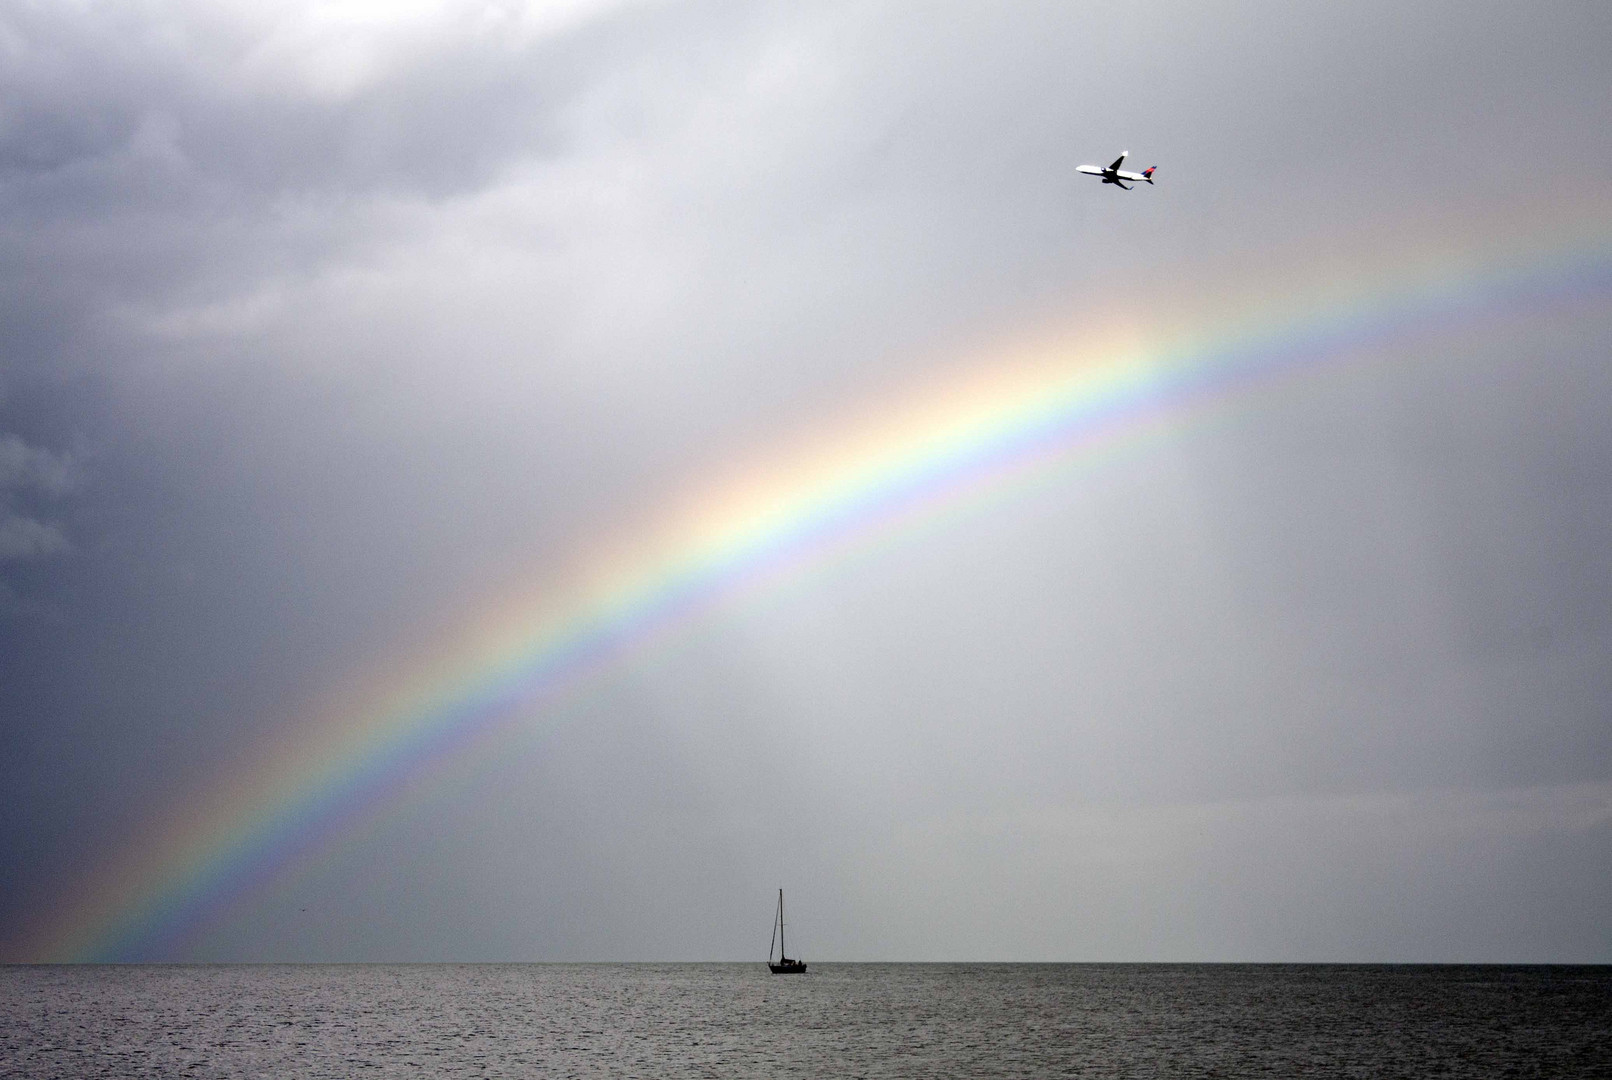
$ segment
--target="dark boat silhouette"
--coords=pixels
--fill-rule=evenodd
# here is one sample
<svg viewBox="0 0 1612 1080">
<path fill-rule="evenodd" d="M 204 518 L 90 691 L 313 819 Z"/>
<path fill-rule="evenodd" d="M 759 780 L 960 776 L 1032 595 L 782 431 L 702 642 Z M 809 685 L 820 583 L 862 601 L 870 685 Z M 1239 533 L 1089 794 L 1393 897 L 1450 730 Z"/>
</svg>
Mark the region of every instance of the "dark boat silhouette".
<svg viewBox="0 0 1612 1080">
<path fill-rule="evenodd" d="M 777 916 L 774 928 L 773 942 L 769 946 L 768 967 L 773 974 L 794 974 L 805 973 L 808 965 L 802 960 L 788 958 L 784 948 L 784 922 L 783 893 L 780 887 Z M 773 944 L 776 944 L 778 951 L 778 960 L 773 960 Z"/>
</svg>

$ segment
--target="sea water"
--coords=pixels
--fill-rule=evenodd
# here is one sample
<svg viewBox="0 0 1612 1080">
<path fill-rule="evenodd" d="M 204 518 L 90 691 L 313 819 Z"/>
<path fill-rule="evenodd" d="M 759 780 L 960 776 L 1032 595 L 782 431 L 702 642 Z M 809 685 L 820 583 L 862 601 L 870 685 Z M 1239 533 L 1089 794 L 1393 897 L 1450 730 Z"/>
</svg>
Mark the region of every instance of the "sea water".
<svg viewBox="0 0 1612 1080">
<path fill-rule="evenodd" d="M 140 966 L 0 967 L 0 1074 L 9 1077 L 1207 1077 L 1587 1077 L 1612 1075 L 1612 967 L 872 964 L 814 963 L 804 976 L 773 976 L 758 964 Z"/>
</svg>

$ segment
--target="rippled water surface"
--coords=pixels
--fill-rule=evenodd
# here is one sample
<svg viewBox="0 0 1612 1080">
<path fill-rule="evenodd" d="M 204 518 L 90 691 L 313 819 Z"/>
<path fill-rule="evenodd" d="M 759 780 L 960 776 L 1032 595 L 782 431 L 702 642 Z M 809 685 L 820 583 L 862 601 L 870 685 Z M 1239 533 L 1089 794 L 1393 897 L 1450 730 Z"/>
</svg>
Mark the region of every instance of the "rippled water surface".
<svg viewBox="0 0 1612 1080">
<path fill-rule="evenodd" d="M 483 965 L 0 967 L 0 1075 L 24 1077 L 386 1077 L 884 1077 L 1612 1076 L 1612 968 L 1139 965 L 814 965 L 806 976 L 773 977 L 760 965 Z"/>
</svg>

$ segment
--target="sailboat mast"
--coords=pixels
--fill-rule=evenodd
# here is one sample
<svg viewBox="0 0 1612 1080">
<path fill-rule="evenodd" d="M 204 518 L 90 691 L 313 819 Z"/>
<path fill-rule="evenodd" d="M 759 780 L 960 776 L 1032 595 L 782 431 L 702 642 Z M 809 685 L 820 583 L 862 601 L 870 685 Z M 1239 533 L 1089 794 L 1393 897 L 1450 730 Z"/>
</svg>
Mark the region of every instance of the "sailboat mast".
<svg viewBox="0 0 1612 1080">
<path fill-rule="evenodd" d="M 787 951 L 784 946 L 784 918 L 783 895 L 781 887 L 779 893 L 779 932 L 780 960 L 787 958 Z"/>
</svg>

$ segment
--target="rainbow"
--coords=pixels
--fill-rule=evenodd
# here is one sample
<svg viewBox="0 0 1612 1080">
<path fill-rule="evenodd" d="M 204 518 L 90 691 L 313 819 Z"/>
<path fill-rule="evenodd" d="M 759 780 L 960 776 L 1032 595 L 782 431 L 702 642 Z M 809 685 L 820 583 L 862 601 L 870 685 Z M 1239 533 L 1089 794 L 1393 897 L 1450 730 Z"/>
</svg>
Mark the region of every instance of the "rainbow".
<svg viewBox="0 0 1612 1080">
<path fill-rule="evenodd" d="M 1612 300 L 1612 243 L 1604 231 L 1503 256 L 1442 257 L 1419 271 L 1364 275 L 1372 285 L 1296 300 L 1217 324 L 1219 329 L 1148 344 L 1080 332 L 991 352 L 986 361 L 955 366 L 953 377 L 918 390 L 723 482 L 620 534 L 623 539 L 563 577 L 515 591 L 445 638 L 314 713 L 279 748 L 151 826 L 150 839 L 76 892 L 78 899 L 23 943 L 24 959 L 62 961 L 138 959 L 168 955 L 196 928 L 311 858 L 323 843 L 394 804 L 403 792 L 513 725 L 555 718 L 597 673 L 663 646 L 705 614 L 911 534 L 914 529 L 1144 443 L 1195 411 L 1208 410 L 1328 362 L 1483 328 L 1499 321 L 1602 312 Z"/>
</svg>

